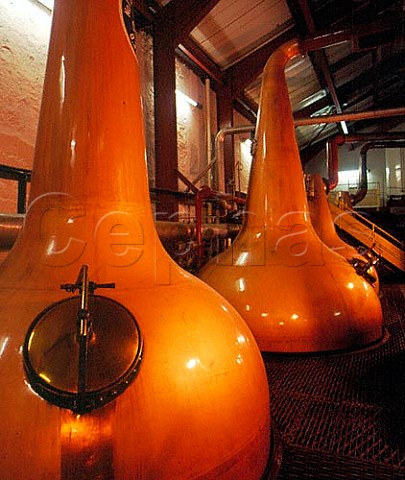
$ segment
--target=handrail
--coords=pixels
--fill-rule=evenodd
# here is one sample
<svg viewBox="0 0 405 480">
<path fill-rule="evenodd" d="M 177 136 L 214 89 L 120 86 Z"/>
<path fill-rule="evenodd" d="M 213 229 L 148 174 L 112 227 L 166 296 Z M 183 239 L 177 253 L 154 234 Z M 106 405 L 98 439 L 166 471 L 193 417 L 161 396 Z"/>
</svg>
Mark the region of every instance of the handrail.
<svg viewBox="0 0 405 480">
<path fill-rule="evenodd" d="M 0 179 L 12 180 L 18 182 L 17 201 L 17 213 L 22 214 L 26 213 L 27 189 L 27 185 L 31 180 L 31 170 L 22 168 L 14 167 L 8 165 L 0 164 Z M 187 192 L 183 192 L 167 189 L 156 187 L 150 187 L 149 191 L 151 195 L 165 194 L 170 195 L 176 199 L 187 201 L 191 201 L 194 199 L 195 193 Z"/>
<path fill-rule="evenodd" d="M 29 179 L 31 178 L 31 170 L 22 168 L 14 167 L 2 164 L 0 164 L 0 177 L 6 179 L 18 180 L 23 177 Z"/>
<path fill-rule="evenodd" d="M 25 213 L 26 207 L 27 187 L 27 183 L 31 181 L 31 170 L 9 166 L 8 165 L 0 164 L 0 178 L 5 179 L 13 180 L 18 182 L 17 201 L 17 213 L 21 214 Z"/>
<path fill-rule="evenodd" d="M 369 225 L 373 232 L 377 233 L 386 238 L 392 242 L 397 244 L 399 248 L 404 249 L 405 249 L 405 243 L 401 241 L 385 230 L 381 227 L 376 224 L 360 214 L 360 213 L 354 210 L 350 210 L 351 213 L 355 216 L 361 219 L 361 222 L 366 224 Z"/>
<path fill-rule="evenodd" d="M 404 269 L 405 243 L 399 240 L 388 232 L 363 216 L 359 213 L 346 205 L 338 205 L 334 202 L 330 200 L 331 203 L 340 211 L 349 213 L 353 219 L 363 225 L 369 232 L 369 242 L 362 240 L 361 241 L 362 231 L 357 232 L 361 235 L 355 235 L 342 226 L 340 227 L 366 245 L 372 244 L 376 253 L 385 258 L 391 263 L 394 263 L 386 257 L 388 256 L 395 260 L 394 264 L 399 265 L 402 270 Z M 339 226 L 339 220 L 337 216 L 335 219 L 335 223 Z"/>
</svg>

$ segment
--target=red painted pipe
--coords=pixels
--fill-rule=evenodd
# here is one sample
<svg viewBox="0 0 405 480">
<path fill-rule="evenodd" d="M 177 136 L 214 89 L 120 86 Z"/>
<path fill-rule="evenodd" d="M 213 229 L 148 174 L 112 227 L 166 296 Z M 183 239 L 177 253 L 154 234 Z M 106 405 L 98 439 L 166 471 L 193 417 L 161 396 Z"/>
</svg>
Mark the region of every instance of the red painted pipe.
<svg viewBox="0 0 405 480">
<path fill-rule="evenodd" d="M 368 142 L 361 147 L 360 153 L 360 157 L 359 168 L 360 172 L 359 181 L 359 187 L 357 191 L 351 196 L 352 204 L 353 206 L 359 203 L 364 199 L 366 195 L 368 190 L 367 167 L 367 154 L 370 149 L 387 148 L 401 148 L 405 147 L 405 141 L 391 140 L 386 141 L 374 141 Z"/>
<path fill-rule="evenodd" d="M 378 141 L 401 140 L 405 140 L 405 132 L 389 132 L 387 133 L 369 133 L 349 135 L 338 135 L 329 139 L 328 140 L 326 146 L 327 162 L 328 176 L 327 185 L 328 191 L 334 190 L 338 183 L 338 147 L 346 143 Z"/>
</svg>

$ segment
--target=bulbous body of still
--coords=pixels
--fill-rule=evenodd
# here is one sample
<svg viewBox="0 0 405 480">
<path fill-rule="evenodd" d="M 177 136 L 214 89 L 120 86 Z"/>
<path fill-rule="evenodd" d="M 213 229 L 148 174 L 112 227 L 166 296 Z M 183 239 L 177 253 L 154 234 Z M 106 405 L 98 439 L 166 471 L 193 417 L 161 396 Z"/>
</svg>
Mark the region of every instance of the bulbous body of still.
<svg viewBox="0 0 405 480">
<path fill-rule="evenodd" d="M 373 287 L 354 271 L 347 261 L 329 249 L 317 236 L 311 223 L 298 148 L 295 138 L 294 126 L 284 69 L 287 62 L 300 53 L 297 42 L 293 41 L 282 46 L 272 54 L 264 70 L 256 134 L 256 147 L 252 164 L 245 217 L 241 231 L 230 248 L 213 259 L 201 269 L 199 276 L 224 296 L 241 314 L 251 329 L 262 351 L 283 352 L 315 352 L 357 348 L 378 340 L 382 335 L 382 320 L 381 305 Z"/>
<path fill-rule="evenodd" d="M 337 233 L 329 207 L 326 192 L 326 186 L 320 174 L 308 175 L 312 187 L 311 194 L 308 199 L 308 203 L 312 224 L 316 233 L 324 244 L 345 258 L 356 270 L 360 274 L 373 286 L 377 294 L 379 293 L 380 285 L 378 273 L 374 263 L 376 259 L 375 255 L 371 252 L 367 252 L 363 256 L 353 247 L 341 239 Z M 348 212 L 342 212 L 342 215 L 351 213 Z"/>
<path fill-rule="evenodd" d="M 1 384 L 0 477 L 4 480 L 122 480 L 261 479 L 269 459 L 270 419 L 268 384 L 260 353 L 250 330 L 231 305 L 205 284 L 180 269 L 167 255 L 157 237 L 149 202 L 138 69 L 134 52 L 124 31 L 119 0 L 56 0 L 35 154 L 29 205 L 24 226 L 13 248 L 0 268 L 0 374 Z"/>
</svg>

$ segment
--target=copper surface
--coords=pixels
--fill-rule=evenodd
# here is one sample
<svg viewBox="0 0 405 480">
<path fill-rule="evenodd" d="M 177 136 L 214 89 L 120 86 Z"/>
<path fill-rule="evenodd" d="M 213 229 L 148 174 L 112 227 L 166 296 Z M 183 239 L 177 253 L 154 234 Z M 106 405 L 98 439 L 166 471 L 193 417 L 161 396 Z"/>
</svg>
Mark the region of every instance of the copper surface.
<svg viewBox="0 0 405 480">
<path fill-rule="evenodd" d="M 270 58 L 264 70 L 258 121 L 256 131 L 256 152 L 253 160 L 244 225 L 233 246 L 208 263 L 200 272 L 200 277 L 229 300 L 245 319 L 263 351 L 286 352 L 314 352 L 356 348 L 377 340 L 382 337 L 382 318 L 380 302 L 374 290 L 345 260 L 322 243 L 312 227 L 308 206 L 284 70 L 287 61 L 300 53 L 296 42 L 290 42 L 277 49 Z"/>
<path fill-rule="evenodd" d="M 352 263 L 357 260 L 363 264 L 369 263 L 370 259 L 362 255 L 353 247 L 341 239 L 337 233 L 329 207 L 326 191 L 326 186 L 322 178 L 319 174 L 311 175 L 312 178 L 314 195 L 309 197 L 308 202 L 311 219 L 311 222 L 317 234 L 324 244 L 337 253 L 341 255 L 347 260 Z M 375 265 L 371 265 L 365 271 L 365 277 L 376 290 L 377 294 L 379 291 L 379 278 Z"/>
<path fill-rule="evenodd" d="M 5 214 L 0 214 L 0 251 L 6 251 L 10 249 L 14 243 L 22 226 L 24 218 L 24 215 L 18 214 L 13 215 Z"/>
<path fill-rule="evenodd" d="M 0 366 L 1 384 L 0 477 L 4 480 L 56 480 L 96 478 L 114 480 L 187 480 L 191 479 L 256 480 L 263 474 L 269 455 L 269 394 L 264 367 L 259 350 L 249 329 L 229 303 L 201 281 L 180 269 L 167 255 L 158 239 L 149 202 L 142 115 L 137 61 L 124 29 L 118 0 L 56 0 L 35 154 L 29 205 L 24 226 L 12 250 L 0 267 Z M 103 290 L 103 295 L 121 304 L 136 318 L 144 343 L 144 356 L 136 379 L 124 392 L 105 406 L 78 416 L 47 401 L 32 390 L 23 368 L 22 347 L 34 319 L 51 304 L 71 297 L 59 285 L 74 282 L 82 264 L 88 265 L 89 277 L 96 283 L 115 282 L 115 289 Z"/>
</svg>

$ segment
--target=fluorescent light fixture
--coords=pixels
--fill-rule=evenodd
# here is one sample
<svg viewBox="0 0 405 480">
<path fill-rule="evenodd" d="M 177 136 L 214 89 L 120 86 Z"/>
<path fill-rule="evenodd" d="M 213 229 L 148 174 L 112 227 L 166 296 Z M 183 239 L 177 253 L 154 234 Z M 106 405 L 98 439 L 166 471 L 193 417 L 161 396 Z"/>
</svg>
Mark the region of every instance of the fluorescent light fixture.
<svg viewBox="0 0 405 480">
<path fill-rule="evenodd" d="M 53 10 L 54 4 L 54 0 L 35 0 L 39 3 L 51 11 Z"/>
<path fill-rule="evenodd" d="M 350 133 L 349 132 L 347 125 L 345 121 L 341 121 L 340 123 L 344 134 L 346 135 Z"/>
<path fill-rule="evenodd" d="M 297 109 L 301 109 L 306 107 L 326 97 L 327 93 L 325 89 L 322 89 L 318 91 L 299 102 Z"/>
<path fill-rule="evenodd" d="M 198 102 L 197 102 L 182 92 L 180 90 L 176 89 L 176 96 L 180 99 L 195 107 L 197 107 L 199 106 Z"/>
</svg>

